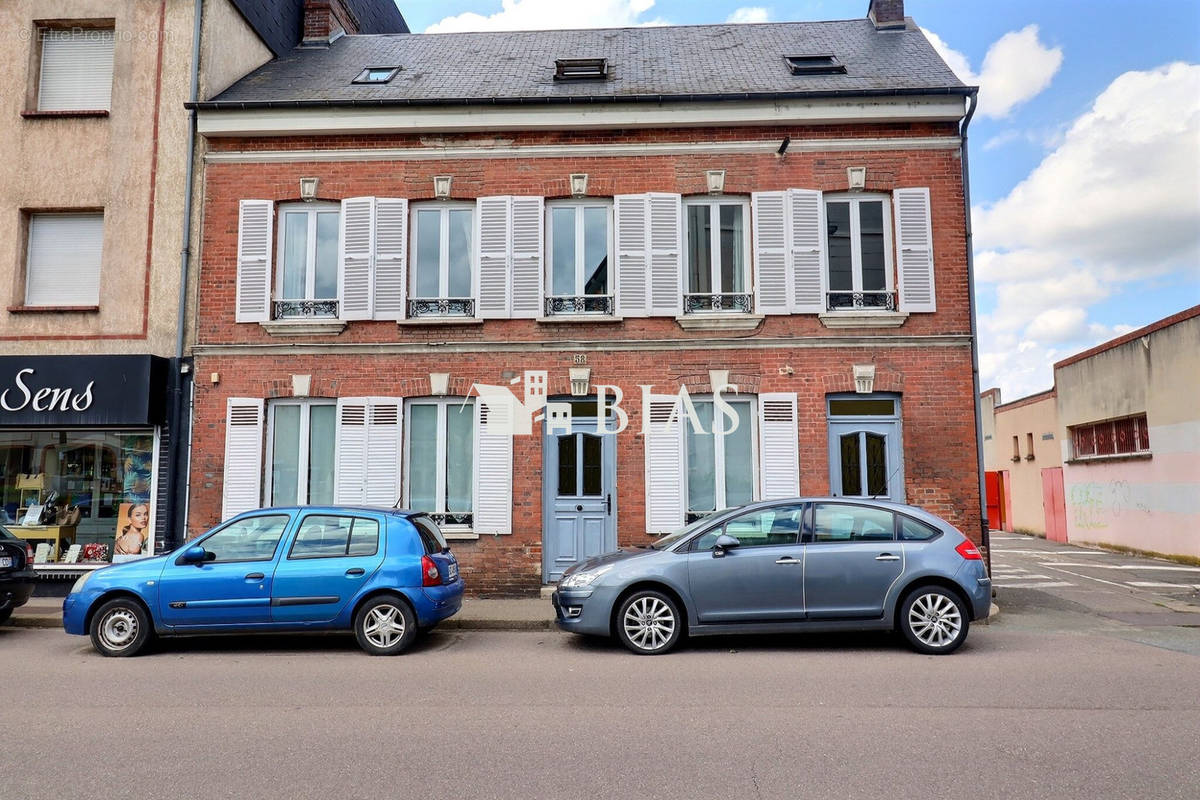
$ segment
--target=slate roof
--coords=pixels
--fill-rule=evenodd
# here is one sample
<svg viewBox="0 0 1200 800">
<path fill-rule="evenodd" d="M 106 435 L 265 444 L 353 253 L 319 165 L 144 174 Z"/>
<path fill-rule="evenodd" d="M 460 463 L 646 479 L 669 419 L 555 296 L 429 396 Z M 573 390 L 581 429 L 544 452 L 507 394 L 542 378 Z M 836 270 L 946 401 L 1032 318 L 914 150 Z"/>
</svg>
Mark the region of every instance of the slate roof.
<svg viewBox="0 0 1200 800">
<path fill-rule="evenodd" d="M 256 107 L 267 105 L 449 104 L 532 102 L 588 102 L 655 100 L 666 97 L 723 99 L 836 94 L 879 94 L 937 92 L 961 94 L 968 92 L 915 26 L 899 32 L 877 32 L 869 20 L 716 25 L 543 31 L 345 36 L 324 49 L 297 48 L 252 73 L 200 108 Z M 607 57 L 610 76 L 605 80 L 554 81 L 555 59 Z M 844 75 L 792 75 L 784 56 L 833 54 L 847 67 Z M 388 84 L 363 85 L 351 83 L 366 66 L 401 66 L 401 72 Z"/>
<path fill-rule="evenodd" d="M 301 39 L 303 23 L 303 0 L 232 0 L 234 5 L 277 57 L 297 46 Z M 347 0 L 347 4 L 358 20 L 363 34 L 408 33 L 409 29 L 393 0 Z"/>
</svg>

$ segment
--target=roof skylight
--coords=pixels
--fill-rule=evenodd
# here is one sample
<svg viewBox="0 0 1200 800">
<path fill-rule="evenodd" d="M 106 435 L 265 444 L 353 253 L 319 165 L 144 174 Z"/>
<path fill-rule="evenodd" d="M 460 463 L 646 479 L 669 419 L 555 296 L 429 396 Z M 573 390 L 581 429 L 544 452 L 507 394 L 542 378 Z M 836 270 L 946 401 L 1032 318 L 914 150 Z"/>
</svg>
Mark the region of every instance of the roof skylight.
<svg viewBox="0 0 1200 800">
<path fill-rule="evenodd" d="M 846 74 L 846 67 L 833 54 L 815 54 L 809 55 L 785 56 L 785 62 L 793 75 Z"/>
<path fill-rule="evenodd" d="M 385 84 L 392 80 L 399 71 L 401 67 L 393 66 L 374 66 L 364 68 L 352 82 L 356 84 Z"/>
<path fill-rule="evenodd" d="M 554 80 L 597 79 L 605 79 L 607 75 L 607 58 L 577 58 L 575 59 L 559 59 L 555 61 L 556 68 Z"/>
</svg>

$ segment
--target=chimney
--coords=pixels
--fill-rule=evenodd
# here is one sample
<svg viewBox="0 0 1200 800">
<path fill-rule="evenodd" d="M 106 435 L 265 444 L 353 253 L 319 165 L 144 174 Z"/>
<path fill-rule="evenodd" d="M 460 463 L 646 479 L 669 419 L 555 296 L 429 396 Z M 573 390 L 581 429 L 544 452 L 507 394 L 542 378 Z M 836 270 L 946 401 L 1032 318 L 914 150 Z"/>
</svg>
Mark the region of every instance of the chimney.
<svg viewBox="0 0 1200 800">
<path fill-rule="evenodd" d="M 905 29 L 906 25 L 903 0 L 870 0 L 867 18 L 873 22 L 877 31 Z"/>
<path fill-rule="evenodd" d="M 302 46 L 325 46 L 343 35 L 350 34 L 357 34 L 359 29 L 358 22 L 344 0 L 304 0 L 303 11 L 303 31 Z"/>
</svg>

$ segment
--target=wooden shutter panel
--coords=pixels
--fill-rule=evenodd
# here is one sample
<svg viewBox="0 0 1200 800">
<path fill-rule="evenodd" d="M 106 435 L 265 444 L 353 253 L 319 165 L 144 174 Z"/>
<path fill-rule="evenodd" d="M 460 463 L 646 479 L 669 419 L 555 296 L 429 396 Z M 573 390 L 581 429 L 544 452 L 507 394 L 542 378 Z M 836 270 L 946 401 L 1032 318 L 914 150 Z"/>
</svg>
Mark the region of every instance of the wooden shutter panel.
<svg viewBox="0 0 1200 800">
<path fill-rule="evenodd" d="M 402 398 L 375 397 L 368 400 L 366 426 L 366 449 L 364 467 L 364 502 L 369 505 L 392 507 L 397 504 L 401 493 L 400 472 L 402 437 L 402 418 L 403 402 Z"/>
<path fill-rule="evenodd" d="M 273 202 L 268 200 L 242 200 L 239 204 L 239 223 L 235 312 L 235 322 L 264 322 L 270 320 L 270 294 L 271 254 L 274 207 Z"/>
<path fill-rule="evenodd" d="M 228 398 L 227 405 L 225 452 L 222 494 L 222 521 L 243 512 L 261 507 L 262 452 L 264 404 L 263 399 L 245 398 Z"/>
<path fill-rule="evenodd" d="M 794 281 L 793 288 L 793 313 L 821 313 L 826 311 L 826 252 L 827 232 L 825 228 L 825 212 L 822 192 L 814 190 L 789 189 L 787 209 L 789 218 Z"/>
<path fill-rule="evenodd" d="M 647 241 L 649 226 L 648 195 L 617 195 L 614 200 L 617 314 L 626 317 L 643 317 L 648 315 L 648 273 L 649 263 Z"/>
<path fill-rule="evenodd" d="M 650 260 L 649 279 L 649 314 L 654 315 L 676 316 L 682 313 L 682 204 L 680 195 L 651 193 L 649 197 L 649 256 Z"/>
<path fill-rule="evenodd" d="M 797 397 L 796 393 L 768 393 L 759 395 L 759 411 L 760 499 L 765 500 L 793 498 L 799 495 L 799 475 Z"/>
<path fill-rule="evenodd" d="M 79 111 L 110 110 L 113 75 L 114 30 L 76 28 L 69 30 L 40 30 L 42 50 L 38 95 L 38 111 Z"/>
<path fill-rule="evenodd" d="M 334 497 L 335 504 L 361 505 L 365 503 L 368 419 L 370 402 L 368 398 L 339 398 L 337 402 L 336 419 Z"/>
<path fill-rule="evenodd" d="M 543 279 L 544 201 L 542 197 L 513 197 L 511 204 L 511 317 L 516 318 L 535 318 L 543 315 Z"/>
<path fill-rule="evenodd" d="M 362 320 L 372 318 L 372 291 L 373 257 L 375 234 L 375 198 L 371 197 L 345 198 L 341 204 L 341 212 L 339 234 L 339 318 L 346 320 Z"/>
<path fill-rule="evenodd" d="M 475 404 L 476 444 L 476 462 L 473 491 L 473 528 L 476 533 L 507 534 L 512 533 L 512 435 L 515 407 L 511 401 L 488 402 L 480 396 Z"/>
<path fill-rule="evenodd" d="M 752 193 L 755 281 L 755 310 L 765 314 L 790 314 L 793 306 L 794 277 L 792 267 L 792 255 L 788 240 L 787 211 L 787 195 L 785 191 Z"/>
<path fill-rule="evenodd" d="M 684 521 L 684 486 L 683 463 L 684 439 L 683 430 L 684 420 L 680 412 L 678 397 L 671 395 L 650 395 L 648 405 L 645 442 L 646 528 L 648 533 L 665 533 L 678 529 Z"/>
<path fill-rule="evenodd" d="M 906 312 L 932 312 L 936 311 L 929 188 L 909 188 L 894 190 L 894 204 L 899 283 L 899 310 Z"/>
<path fill-rule="evenodd" d="M 510 292 L 509 247 L 511 232 L 511 216 L 512 198 L 507 196 L 479 198 L 477 211 L 478 223 L 477 249 L 478 273 L 478 317 L 483 318 L 508 318 L 511 312 Z"/>
<path fill-rule="evenodd" d="M 375 198 L 375 207 L 373 302 L 373 318 L 379 320 L 401 320 L 405 315 L 408 227 L 408 200 L 396 198 Z"/>
</svg>

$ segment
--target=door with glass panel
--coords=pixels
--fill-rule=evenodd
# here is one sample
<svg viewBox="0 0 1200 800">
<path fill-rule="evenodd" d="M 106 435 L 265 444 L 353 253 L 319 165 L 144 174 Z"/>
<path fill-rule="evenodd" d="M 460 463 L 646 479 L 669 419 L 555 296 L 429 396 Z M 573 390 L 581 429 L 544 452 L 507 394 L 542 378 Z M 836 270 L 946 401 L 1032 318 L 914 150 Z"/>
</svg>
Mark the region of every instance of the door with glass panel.
<svg viewBox="0 0 1200 800">
<path fill-rule="evenodd" d="M 562 314 L 598 314 L 611 315 L 613 311 L 612 287 L 609 272 L 611 246 L 610 239 L 612 208 L 610 204 L 591 202 L 552 203 L 547 210 L 549 250 L 546 302 L 545 312 L 547 316 Z"/>
<path fill-rule="evenodd" d="M 569 432 L 547 424 L 544 445 L 543 489 L 544 493 L 543 578 L 545 582 L 556 582 L 568 567 L 578 562 L 616 549 L 615 503 L 615 434 L 603 434 L 598 429 L 594 401 L 570 402 L 573 412 L 569 422 Z M 587 417 L 574 417 L 575 411 L 592 414 Z"/>
<path fill-rule="evenodd" d="M 830 472 L 830 491 L 834 496 L 888 499 L 904 503 L 903 453 L 898 399 L 890 396 L 857 395 L 830 398 L 828 408 Z"/>
<path fill-rule="evenodd" d="M 279 216 L 278 254 L 272 318 L 317 317 L 338 317 L 338 245 L 340 210 L 338 206 L 323 204 L 306 204 L 299 206 L 282 205 Z"/>
<path fill-rule="evenodd" d="M 748 223 L 749 209 L 747 202 L 729 198 L 717 199 L 705 198 L 688 198 L 685 202 L 686 250 L 684 313 L 709 312 L 749 312 L 754 309 L 749 279 L 747 255 L 750 243 Z"/>
<path fill-rule="evenodd" d="M 336 404 L 331 401 L 274 401 L 269 405 L 268 459 L 266 497 L 270 506 L 314 504 L 328 504 L 333 502 L 336 422 Z"/>
<path fill-rule="evenodd" d="M 443 530 L 449 533 L 470 531 L 473 526 L 473 487 L 475 458 L 474 400 L 460 398 L 429 398 L 409 401 L 407 412 L 406 463 L 403 471 L 406 476 L 406 504 L 408 508 L 428 513 Z"/>
<path fill-rule="evenodd" d="M 755 500 L 756 473 L 754 406 L 751 400 L 725 396 L 726 410 L 709 399 L 700 398 L 693 401 L 700 428 L 684 417 L 686 469 L 686 522 L 690 523 L 717 511 L 750 503 Z"/>
</svg>

